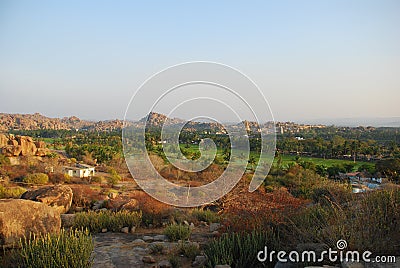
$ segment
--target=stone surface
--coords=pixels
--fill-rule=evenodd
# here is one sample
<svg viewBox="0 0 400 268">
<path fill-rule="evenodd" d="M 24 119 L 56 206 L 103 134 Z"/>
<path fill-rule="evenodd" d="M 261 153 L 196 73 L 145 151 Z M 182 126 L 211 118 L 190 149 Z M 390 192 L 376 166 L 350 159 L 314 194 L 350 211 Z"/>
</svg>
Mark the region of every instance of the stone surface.
<svg viewBox="0 0 400 268">
<path fill-rule="evenodd" d="M 166 235 L 157 235 L 153 237 L 154 241 L 167 241 L 168 239 Z"/>
<path fill-rule="evenodd" d="M 124 227 L 122 228 L 121 229 L 121 233 L 125 233 L 128 234 L 129 232 L 129 227 Z"/>
<path fill-rule="evenodd" d="M 209 227 L 210 232 L 213 232 L 218 230 L 221 226 L 221 224 L 219 223 L 211 223 Z"/>
<path fill-rule="evenodd" d="M 171 263 L 167 260 L 164 260 L 158 263 L 159 268 L 172 268 L 172 267 Z"/>
<path fill-rule="evenodd" d="M 135 199 L 131 199 L 131 200 L 124 204 L 120 207 L 120 210 L 135 211 L 139 210 L 139 202 Z"/>
<path fill-rule="evenodd" d="M 16 243 L 21 238 L 24 236 L 28 236 L 32 233 L 37 234 L 55 233 L 60 231 L 61 223 L 60 214 L 54 209 L 42 203 L 36 202 L 30 200 L 14 199 L 0 199 L 0 245 L 8 245 Z"/>
<path fill-rule="evenodd" d="M 274 267 L 275 268 L 298 268 L 298 264 L 293 263 L 289 262 L 277 262 Z"/>
<path fill-rule="evenodd" d="M 136 227 L 134 226 L 132 226 L 130 230 L 130 233 L 133 234 L 136 232 Z"/>
<path fill-rule="evenodd" d="M 106 228 L 102 228 L 101 231 L 103 233 L 107 233 L 108 231 L 108 229 Z"/>
<path fill-rule="evenodd" d="M 142 261 L 145 263 L 155 263 L 156 261 L 153 256 L 149 255 L 144 256 L 142 257 Z"/>
<path fill-rule="evenodd" d="M 48 186 L 25 192 L 21 197 L 21 199 L 26 199 L 43 203 L 50 206 L 54 208 L 61 214 L 65 213 L 71 208 L 73 194 L 72 190 L 69 186 L 61 185 L 54 186 Z"/>
<path fill-rule="evenodd" d="M 360 262 L 346 261 L 342 261 L 341 264 L 342 268 L 365 268 L 365 265 L 364 264 Z"/>
<path fill-rule="evenodd" d="M 8 145 L 8 137 L 6 135 L 2 134 L 0 134 L 0 148 L 5 146 Z"/>
<path fill-rule="evenodd" d="M 75 214 L 62 214 L 60 215 L 61 221 L 61 226 L 64 228 L 68 228 L 72 227 L 74 222 L 75 216 Z"/>
<path fill-rule="evenodd" d="M 146 242 L 150 242 L 154 241 L 154 238 L 151 236 L 145 236 L 147 235 L 143 236 L 143 240 Z"/>
<path fill-rule="evenodd" d="M 196 255 L 195 259 L 192 264 L 193 267 L 203 267 L 205 264 L 207 260 L 207 258 L 205 256 L 201 255 L 197 256 Z"/>
<path fill-rule="evenodd" d="M 37 148 L 31 137 L 17 135 L 16 138 L 16 139 L 21 147 L 21 155 L 24 156 L 32 156 L 36 154 Z"/>
<path fill-rule="evenodd" d="M 110 192 L 108 195 L 109 198 L 111 199 L 115 199 L 118 195 L 118 193 L 114 192 Z"/>
<path fill-rule="evenodd" d="M 17 145 L 6 145 L 1 149 L 1 153 L 6 156 L 8 157 L 19 156 L 21 154 L 22 148 L 21 146 Z"/>
<path fill-rule="evenodd" d="M 213 268 L 230 268 L 230 266 L 228 265 L 217 265 Z"/>
</svg>

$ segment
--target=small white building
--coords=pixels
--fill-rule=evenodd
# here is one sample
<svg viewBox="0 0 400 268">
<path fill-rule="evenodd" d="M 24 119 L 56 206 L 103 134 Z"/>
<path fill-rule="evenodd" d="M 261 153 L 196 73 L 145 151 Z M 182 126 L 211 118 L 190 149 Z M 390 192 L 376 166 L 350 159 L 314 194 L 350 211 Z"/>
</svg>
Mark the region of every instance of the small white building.
<svg viewBox="0 0 400 268">
<path fill-rule="evenodd" d="M 73 167 L 64 167 L 64 172 L 70 176 L 73 177 L 85 178 L 94 176 L 95 174 L 95 168 L 89 165 L 83 164 L 77 164 Z"/>
</svg>

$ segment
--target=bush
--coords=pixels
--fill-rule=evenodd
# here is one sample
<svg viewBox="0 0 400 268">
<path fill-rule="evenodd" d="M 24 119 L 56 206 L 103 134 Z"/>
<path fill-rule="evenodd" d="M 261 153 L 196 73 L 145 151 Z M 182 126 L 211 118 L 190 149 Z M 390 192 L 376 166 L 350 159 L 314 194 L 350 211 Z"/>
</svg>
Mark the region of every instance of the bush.
<svg viewBox="0 0 400 268">
<path fill-rule="evenodd" d="M 102 183 L 102 182 L 104 179 L 104 177 L 100 176 L 94 176 L 91 178 L 91 182 L 96 183 Z"/>
<path fill-rule="evenodd" d="M 208 258 L 207 267 L 214 267 L 217 265 L 222 265 L 227 264 L 234 268 L 241 267 L 264 267 L 264 265 L 257 260 L 257 253 L 266 246 L 270 249 L 279 249 L 278 239 L 276 237 L 272 232 L 262 232 L 254 231 L 251 233 L 233 233 L 225 234 L 218 239 L 211 242 L 205 249 L 205 253 Z M 271 263 L 270 267 L 274 267 L 274 263 Z"/>
<path fill-rule="evenodd" d="M 182 242 L 178 244 L 177 248 L 177 252 L 182 255 L 192 260 L 197 256 L 200 255 L 200 251 L 198 243 Z"/>
<path fill-rule="evenodd" d="M 54 184 L 69 183 L 71 180 L 71 176 L 65 173 L 54 173 L 49 175 L 49 181 Z"/>
<path fill-rule="evenodd" d="M 178 224 L 180 225 L 170 225 L 165 228 L 164 233 L 171 241 L 186 240 L 190 237 L 191 231 L 189 226 Z"/>
<path fill-rule="evenodd" d="M 389 190 L 375 191 L 362 195 L 358 195 L 354 201 L 342 204 L 330 201 L 331 202 L 320 203 L 306 209 L 300 211 L 291 218 L 292 223 L 284 233 L 286 240 L 293 242 L 291 246 L 301 243 L 313 242 L 324 243 L 330 247 L 334 248 L 338 239 L 345 239 L 348 243 L 348 249 L 360 251 L 368 250 L 376 254 L 384 255 L 397 254 L 399 250 L 400 240 L 400 235 L 398 231 L 400 228 L 400 190 Z"/>
<path fill-rule="evenodd" d="M 49 180 L 49 176 L 43 173 L 34 173 L 32 174 L 28 174 L 28 175 L 24 177 L 22 181 L 25 183 L 34 184 L 47 184 Z"/>
<path fill-rule="evenodd" d="M 70 230 L 70 231 L 61 230 L 60 234 L 50 234 L 40 237 L 31 236 L 29 239 L 27 238 L 21 240 L 19 245 L 20 247 L 19 253 L 21 265 L 23 267 L 30 268 L 43 267 L 41 268 L 64 267 L 73 267 L 88 268 L 92 266 L 92 259 L 91 255 L 94 247 L 92 238 L 87 231 Z"/>
<path fill-rule="evenodd" d="M 191 214 L 199 221 L 202 221 L 210 223 L 217 222 L 221 221 L 220 220 L 220 216 L 216 213 L 212 211 L 208 210 L 206 210 L 194 209 Z"/>
<path fill-rule="evenodd" d="M 165 248 L 163 244 L 157 243 L 152 243 L 151 245 L 150 243 L 149 249 L 151 254 L 161 254 L 163 252 L 164 248 Z"/>
<path fill-rule="evenodd" d="M 0 186 L 0 199 L 7 198 L 20 198 L 20 197 L 23 193 L 27 191 L 25 188 L 19 187 L 13 187 L 7 188 L 1 185 Z"/>
<path fill-rule="evenodd" d="M 170 264 L 171 264 L 172 268 L 177 268 L 181 267 L 181 263 L 178 257 L 174 255 L 171 255 L 168 260 L 169 260 Z"/>
<path fill-rule="evenodd" d="M 123 227 L 128 227 L 130 228 L 139 226 L 141 222 L 142 218 L 142 212 L 134 212 L 124 211 L 114 212 L 106 211 L 94 212 L 90 211 L 86 212 L 76 213 L 74 220 L 73 227 L 76 228 L 86 228 L 92 233 L 96 233 L 100 232 L 104 228 L 111 231 L 115 232 L 119 232 Z"/>
</svg>

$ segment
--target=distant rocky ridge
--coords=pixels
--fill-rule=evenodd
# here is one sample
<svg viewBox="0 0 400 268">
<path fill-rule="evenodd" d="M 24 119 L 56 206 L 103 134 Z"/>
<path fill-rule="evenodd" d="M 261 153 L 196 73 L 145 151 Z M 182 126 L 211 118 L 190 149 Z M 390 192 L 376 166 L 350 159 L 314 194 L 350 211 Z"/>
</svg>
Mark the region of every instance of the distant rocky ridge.
<svg viewBox="0 0 400 268">
<path fill-rule="evenodd" d="M 222 124 L 213 122 L 207 122 L 187 121 L 177 118 L 169 118 L 165 115 L 159 113 L 151 112 L 150 114 L 135 122 L 131 121 L 116 120 L 96 121 L 98 122 L 82 120 L 75 116 L 60 118 L 49 118 L 38 113 L 32 114 L 12 114 L 0 113 L 0 132 L 8 132 L 12 130 L 76 130 L 99 131 L 108 131 L 119 130 L 126 126 L 141 127 L 145 124 L 151 127 L 160 128 L 165 124 L 172 127 L 179 126 L 183 123 L 185 123 L 184 129 L 187 131 L 199 131 L 225 134 L 227 130 Z M 295 133 L 305 129 L 320 128 L 326 127 L 323 125 L 318 125 L 298 124 L 291 122 L 267 122 L 259 125 L 258 123 L 244 120 L 242 123 L 224 125 L 234 131 L 241 128 L 243 123 L 248 132 L 256 133 L 262 130 L 267 132 L 276 131 L 282 133 L 290 132 Z"/>
<path fill-rule="evenodd" d="M 0 113 L 0 131 L 6 132 L 12 130 L 82 130 L 108 131 L 112 130 L 121 129 L 123 126 L 123 121 L 118 119 L 114 120 L 102 121 L 94 122 L 92 121 L 82 120 L 74 116 L 61 118 L 50 118 L 45 116 L 38 113 L 32 114 L 12 114 Z"/>
</svg>

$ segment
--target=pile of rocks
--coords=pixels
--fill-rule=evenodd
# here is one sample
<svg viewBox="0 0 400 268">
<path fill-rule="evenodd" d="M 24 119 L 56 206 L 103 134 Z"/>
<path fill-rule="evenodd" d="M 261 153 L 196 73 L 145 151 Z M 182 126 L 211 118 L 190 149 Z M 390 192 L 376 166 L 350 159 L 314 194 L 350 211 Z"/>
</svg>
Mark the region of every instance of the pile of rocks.
<svg viewBox="0 0 400 268">
<path fill-rule="evenodd" d="M 15 136 L 11 134 L 7 135 L 4 134 L 0 134 L 0 153 L 8 157 L 25 156 L 43 156 L 47 155 L 50 151 L 46 147 L 45 143 L 42 141 L 34 141 L 31 137 L 27 136 L 18 136 L 20 135 Z"/>
</svg>

